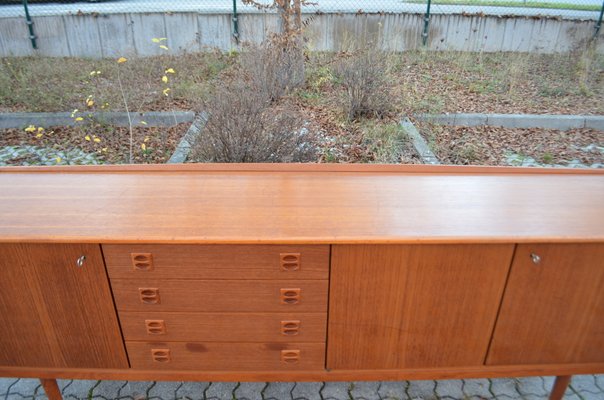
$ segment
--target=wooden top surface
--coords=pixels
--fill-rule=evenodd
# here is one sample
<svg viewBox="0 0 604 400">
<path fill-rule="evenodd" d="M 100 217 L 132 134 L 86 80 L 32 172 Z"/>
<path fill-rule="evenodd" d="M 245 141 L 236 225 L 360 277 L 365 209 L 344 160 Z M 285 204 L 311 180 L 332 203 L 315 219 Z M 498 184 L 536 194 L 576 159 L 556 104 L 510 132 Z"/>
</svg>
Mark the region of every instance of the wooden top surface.
<svg viewBox="0 0 604 400">
<path fill-rule="evenodd" d="M 604 171 L 583 171 L 474 167 L 347 165 L 260 165 L 151 166 L 0 168 L 0 242 L 189 243 L 342 243 L 547 242 L 604 242 Z"/>
</svg>

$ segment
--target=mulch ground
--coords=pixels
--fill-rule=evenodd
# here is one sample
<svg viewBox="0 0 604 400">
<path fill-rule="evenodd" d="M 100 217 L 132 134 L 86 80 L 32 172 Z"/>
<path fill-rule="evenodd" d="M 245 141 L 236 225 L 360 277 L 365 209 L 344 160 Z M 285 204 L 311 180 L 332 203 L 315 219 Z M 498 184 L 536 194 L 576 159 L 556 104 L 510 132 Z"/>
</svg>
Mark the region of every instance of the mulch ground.
<svg viewBox="0 0 604 400">
<path fill-rule="evenodd" d="M 0 146 L 13 146 L 30 145 L 61 150 L 73 148 L 78 148 L 87 153 L 93 153 L 100 162 L 110 164 L 122 164 L 129 163 L 130 143 L 130 135 L 128 127 L 116 127 L 100 125 L 89 125 L 78 127 L 63 127 L 45 128 L 41 131 L 27 132 L 23 129 L 12 129 L 0 130 Z M 172 127 L 133 127 L 133 163 L 142 164 L 165 163 L 173 153 L 178 143 L 189 127 L 191 123 L 185 123 Z"/>
<path fill-rule="evenodd" d="M 576 129 L 565 131 L 533 128 L 529 129 L 514 129 L 498 127 L 481 126 L 477 127 L 459 127 L 432 125 L 423 124 L 420 130 L 432 145 L 438 158 L 442 163 L 464 165 L 509 165 L 507 158 L 510 152 L 523 156 L 533 158 L 537 163 L 545 165 L 566 165 L 575 160 L 587 166 L 595 164 L 604 164 L 604 132 L 591 129 Z"/>
</svg>

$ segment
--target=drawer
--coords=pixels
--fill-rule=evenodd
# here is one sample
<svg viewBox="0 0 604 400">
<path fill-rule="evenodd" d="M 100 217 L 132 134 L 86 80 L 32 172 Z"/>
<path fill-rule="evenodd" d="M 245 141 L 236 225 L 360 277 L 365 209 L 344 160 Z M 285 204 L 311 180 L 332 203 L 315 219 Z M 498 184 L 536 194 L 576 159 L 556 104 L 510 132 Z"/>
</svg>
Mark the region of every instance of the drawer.
<svg viewBox="0 0 604 400">
<path fill-rule="evenodd" d="M 258 371 L 299 370 L 324 370 L 325 343 L 299 343 L 295 344 L 273 343 L 211 343 L 189 342 L 135 342 L 127 341 L 126 345 L 129 358 L 132 368 L 145 370 L 156 369 L 214 371 Z"/>
<path fill-rule="evenodd" d="M 299 246 L 281 245 L 123 245 L 106 245 L 102 247 L 110 278 L 139 278 L 143 277 L 157 279 L 324 279 L 328 279 L 330 249 L 328 245 L 303 245 Z"/>
<path fill-rule="evenodd" d="M 141 279 L 137 280 L 112 279 L 111 284 L 118 311 L 142 311 L 146 312 L 169 311 L 218 312 L 327 312 L 327 299 L 328 281 L 317 280 L 165 280 Z"/>
<path fill-rule="evenodd" d="M 151 313 L 121 311 L 120 320 L 124 339 L 132 341 L 145 341 L 152 340 L 175 341 L 234 342 L 325 342 L 327 317 L 326 313 L 176 313 L 155 312 Z"/>
</svg>

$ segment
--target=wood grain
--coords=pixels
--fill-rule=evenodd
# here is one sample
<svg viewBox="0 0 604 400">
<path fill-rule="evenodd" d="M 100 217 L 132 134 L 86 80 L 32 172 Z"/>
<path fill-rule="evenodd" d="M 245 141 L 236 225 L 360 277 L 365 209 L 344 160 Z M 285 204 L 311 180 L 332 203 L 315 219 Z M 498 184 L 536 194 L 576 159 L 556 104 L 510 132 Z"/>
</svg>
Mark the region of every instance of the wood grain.
<svg viewBox="0 0 604 400">
<path fill-rule="evenodd" d="M 162 170 L 157 169 L 123 172 L 119 168 L 98 173 L 94 168 L 66 173 L 31 172 L 12 172 L 5 168 L 0 174 L 0 187 L 7 188 L 0 193 L 0 242 L 35 242 L 258 244 L 403 243 L 442 243 L 563 241 L 590 242 L 604 241 L 601 223 L 604 219 L 604 173 L 574 174 L 510 173 L 484 172 L 469 173 L 453 168 L 441 173 L 381 172 L 271 172 Z"/>
<path fill-rule="evenodd" d="M 477 366 L 483 364 L 503 291 L 514 247 L 513 245 L 335 245 L 332 250 L 327 366 L 331 369 L 376 369 Z"/>
<path fill-rule="evenodd" d="M 422 380 L 488 378 L 497 378 L 515 376 L 547 376 L 565 374 L 593 374 L 604 373 L 604 364 L 553 364 L 547 365 L 484 366 L 470 367 L 424 368 L 413 368 L 390 370 L 381 369 L 335 370 L 318 369 L 303 371 L 266 370 L 262 371 L 187 370 L 94 369 L 43 368 L 7 367 L 0 366 L 0 376 L 69 379 L 150 380 L 159 380 L 180 381 L 184 380 L 199 381 L 225 381 L 246 382 L 257 381 L 261 382 L 274 381 L 349 381 L 372 380 Z"/>
<path fill-rule="evenodd" d="M 55 379 L 40 379 L 41 383 L 43 387 L 48 400 L 63 400 L 62 394 Z"/>
<path fill-rule="evenodd" d="M 317 370 L 324 367 L 325 343 L 298 343 L 294 344 L 280 343 L 228 343 L 172 342 L 126 342 L 127 349 L 132 368 L 139 369 L 203 370 L 225 370 L 245 371 L 280 370 L 285 371 L 308 370 Z M 170 362 L 154 362 L 151 356 L 151 349 L 170 349 Z M 294 363 L 282 362 L 281 357 L 281 350 L 300 350 L 300 357 L 298 362 Z"/>
<path fill-rule="evenodd" d="M 320 312 L 325 313 L 327 309 L 327 297 L 328 281 L 312 280 L 164 280 L 142 279 L 134 280 L 112 279 L 111 283 L 115 300 L 118 310 L 123 311 L 140 311 L 147 312 L 170 311 L 213 312 Z M 301 288 L 301 298 L 299 304 L 281 304 L 280 293 L 281 288 Z M 139 288 L 159 288 L 160 304 L 145 304 L 141 302 L 139 295 Z"/>
<path fill-rule="evenodd" d="M 328 279 L 330 246 L 316 246 L 242 245 L 153 245 L 134 244 L 130 245 L 102 245 L 108 272 L 111 278 L 197 279 Z M 149 271 L 139 271 L 132 267 L 131 253 L 150 253 L 152 257 L 153 269 Z M 280 264 L 281 253 L 300 253 L 300 267 L 292 271 L 282 270 Z"/>
<path fill-rule="evenodd" d="M 99 245 L 88 245 L 0 244 L 0 365 L 52 367 L 129 368 L 126 357 Z M 82 268 L 76 267 L 76 260 L 84 254 L 87 258 Z"/>
<path fill-rule="evenodd" d="M 234 342 L 325 342 L 326 336 L 327 313 L 206 313 L 128 312 L 122 311 L 119 316 L 125 340 L 132 341 L 146 341 L 153 340 L 176 341 Z M 144 320 L 162 320 L 165 324 L 165 334 L 148 334 Z M 281 321 L 295 320 L 300 321 L 298 333 L 294 335 L 282 335 Z"/>
<path fill-rule="evenodd" d="M 604 276 L 604 244 L 527 244 L 518 246 L 509 278 L 488 359 L 488 364 L 495 365 L 509 364 L 586 363 L 604 363 Z M 532 253 L 540 256 L 540 262 L 536 265 L 531 258 Z"/>
</svg>

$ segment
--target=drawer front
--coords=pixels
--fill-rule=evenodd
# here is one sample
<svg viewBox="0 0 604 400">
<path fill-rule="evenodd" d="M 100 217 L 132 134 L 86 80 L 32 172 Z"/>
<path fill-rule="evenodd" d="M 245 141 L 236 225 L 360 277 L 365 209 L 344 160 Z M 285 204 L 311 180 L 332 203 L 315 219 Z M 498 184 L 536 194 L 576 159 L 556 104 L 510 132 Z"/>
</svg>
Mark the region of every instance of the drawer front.
<svg viewBox="0 0 604 400">
<path fill-rule="evenodd" d="M 324 369 L 325 344 L 321 343 L 298 343 L 294 344 L 276 343 L 215 343 L 183 342 L 135 342 L 127 341 L 126 346 L 132 368 L 147 370 L 155 369 L 213 371 L 241 371 L 320 370 Z"/>
<path fill-rule="evenodd" d="M 325 342 L 327 313 L 176 313 L 154 312 L 150 313 L 121 311 L 120 316 L 122 331 L 126 341 L 151 341 L 155 340 L 170 341 L 238 342 Z"/>
<path fill-rule="evenodd" d="M 328 282 L 321 280 L 289 280 L 285 281 L 271 280 L 160 280 L 144 279 L 134 280 L 112 279 L 111 283 L 118 311 L 142 311 L 147 312 L 166 311 L 211 312 L 318 312 L 325 313 L 327 309 L 327 296 Z"/>
<path fill-rule="evenodd" d="M 329 246 L 325 245 L 312 246 L 308 245 L 291 246 L 287 245 L 133 245 L 103 245 L 102 248 L 110 278 L 130 279 L 134 278 L 173 279 L 328 279 L 329 261 Z"/>
</svg>

